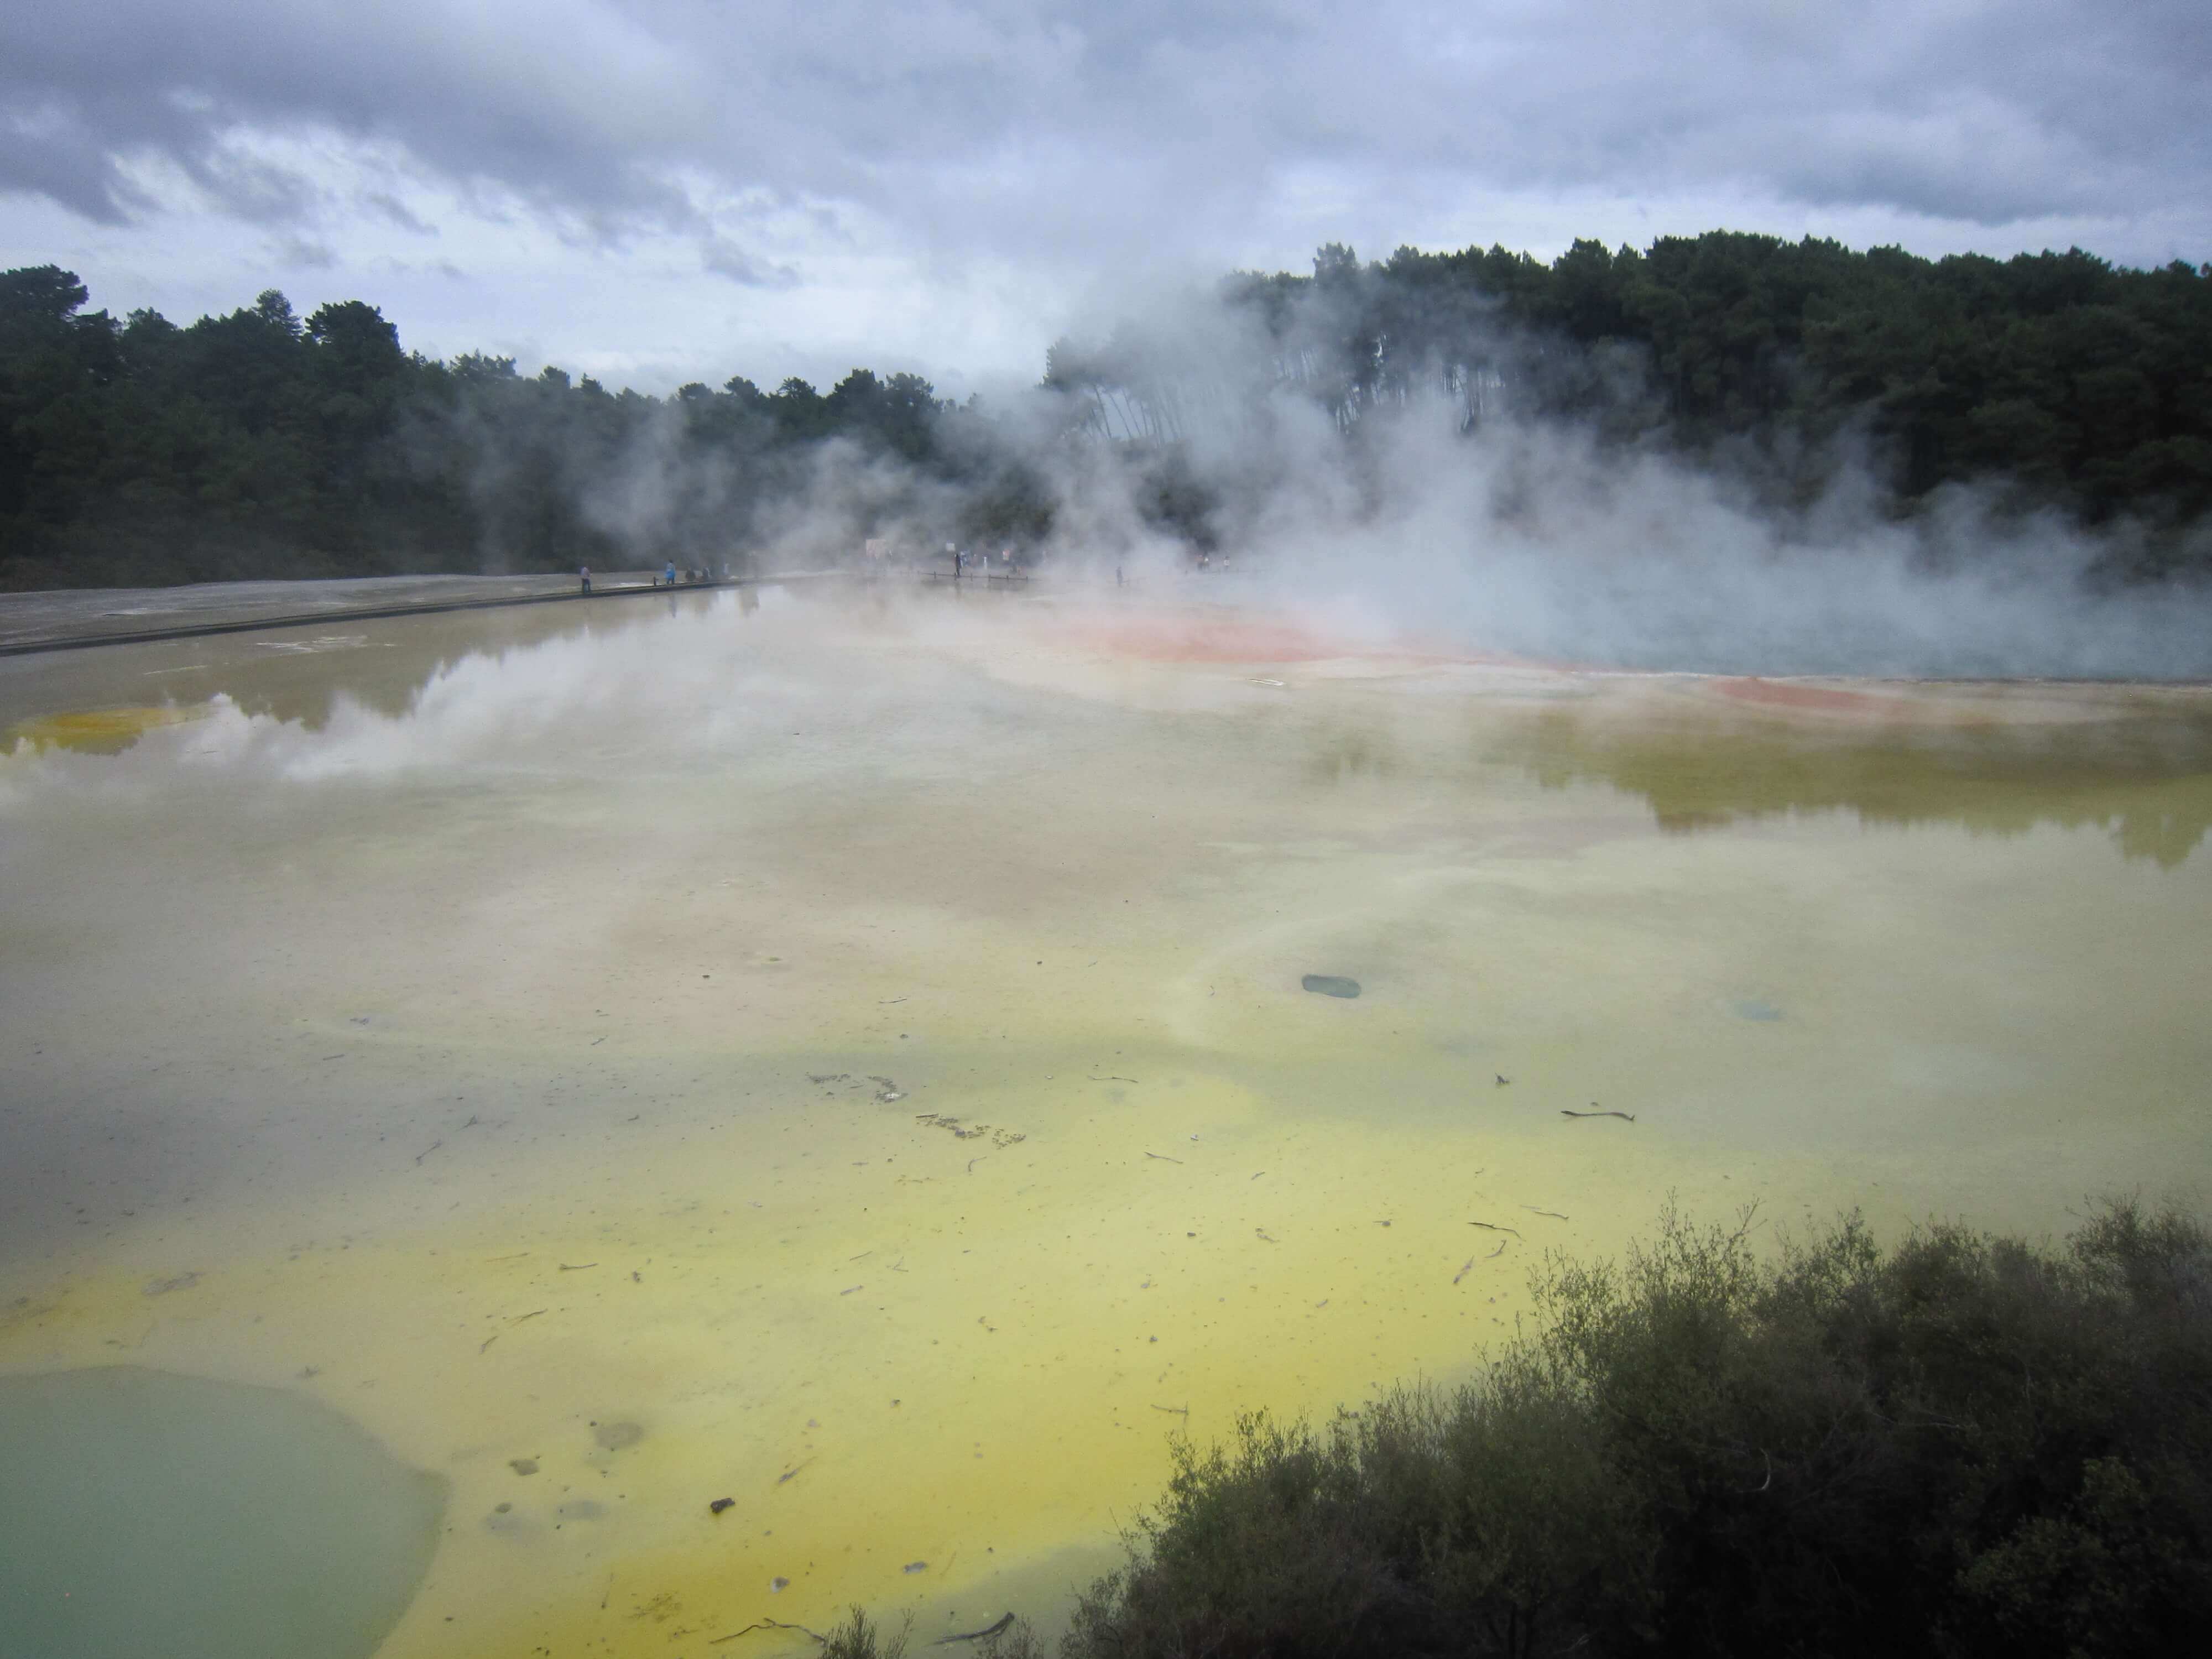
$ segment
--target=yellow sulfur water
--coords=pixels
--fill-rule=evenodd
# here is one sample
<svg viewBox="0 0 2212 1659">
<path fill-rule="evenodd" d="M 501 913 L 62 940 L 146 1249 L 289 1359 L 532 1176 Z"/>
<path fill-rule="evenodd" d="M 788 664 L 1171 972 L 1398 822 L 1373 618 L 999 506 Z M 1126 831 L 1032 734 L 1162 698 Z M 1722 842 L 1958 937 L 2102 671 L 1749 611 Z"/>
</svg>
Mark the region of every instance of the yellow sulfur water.
<svg viewBox="0 0 2212 1659">
<path fill-rule="evenodd" d="M 149 731 L 197 717 L 202 710 L 168 705 L 96 708 L 44 714 L 20 720 L 0 736 L 0 747 L 42 749 L 57 746 L 93 754 L 113 754 L 129 747 Z"/>
<path fill-rule="evenodd" d="M 112 755 L 19 742 L 0 764 L 0 1371 L 129 1365 L 295 1391 L 334 1407 L 452 1491 L 435 1557 L 384 1655 L 723 1654 L 811 1647 L 762 1620 L 822 1629 L 856 1601 L 932 1639 L 1020 1611 L 1052 1626 L 1161 1484 L 1169 1435 L 1221 1436 L 1249 1409 L 1323 1413 L 1413 1375 L 1449 1382 L 1515 1327 L 1543 1252 L 1618 1253 L 1667 1202 L 1717 1218 L 1753 1204 L 1771 1237 L 1857 1206 L 1887 1235 L 1935 1215 L 2050 1232 L 2089 1194 L 2200 1197 L 2212 1164 L 2202 940 L 2212 934 L 2212 697 L 2194 688 L 1845 684 L 1614 675 L 1337 635 L 1327 620 L 1134 598 L 823 594 L 696 599 L 617 620 L 444 617 L 377 624 L 343 650 L 202 640 L 8 664 L 0 721 L 49 720 L 164 685 L 178 714 Z M 1356 999 L 1303 990 L 1309 974 L 1356 980 Z"/>
</svg>

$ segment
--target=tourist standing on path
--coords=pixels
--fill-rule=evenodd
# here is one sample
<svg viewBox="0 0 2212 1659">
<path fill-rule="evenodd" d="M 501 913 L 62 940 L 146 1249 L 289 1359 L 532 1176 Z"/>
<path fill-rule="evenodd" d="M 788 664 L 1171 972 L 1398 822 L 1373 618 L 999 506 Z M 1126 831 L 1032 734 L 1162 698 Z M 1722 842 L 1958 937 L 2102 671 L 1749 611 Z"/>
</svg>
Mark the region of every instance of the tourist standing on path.
<svg viewBox="0 0 2212 1659">
<path fill-rule="evenodd" d="M 676 570 L 672 559 L 667 562 L 664 574 L 666 585 L 672 588 L 677 585 Z"/>
<path fill-rule="evenodd" d="M 592 575 L 588 565 L 585 565 L 580 569 L 580 586 L 581 594 L 589 595 L 592 592 Z"/>
</svg>

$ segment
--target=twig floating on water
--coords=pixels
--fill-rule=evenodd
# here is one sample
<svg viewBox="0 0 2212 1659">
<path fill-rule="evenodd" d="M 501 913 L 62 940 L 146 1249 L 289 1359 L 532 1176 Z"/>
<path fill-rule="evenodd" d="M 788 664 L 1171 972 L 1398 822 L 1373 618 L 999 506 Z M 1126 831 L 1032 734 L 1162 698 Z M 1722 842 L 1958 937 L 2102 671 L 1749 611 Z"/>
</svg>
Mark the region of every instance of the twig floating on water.
<svg viewBox="0 0 2212 1659">
<path fill-rule="evenodd" d="M 517 1324 L 546 1313 L 550 1310 L 542 1308 L 510 1319 L 510 1324 Z"/>
<path fill-rule="evenodd" d="M 944 1645 L 983 1640 L 999 1635 L 1011 1627 L 1014 1621 L 1014 1616 L 1010 1611 L 990 1626 L 976 1631 L 951 1635 L 937 1640 L 932 1645 Z"/>
<path fill-rule="evenodd" d="M 787 1483 L 816 1460 L 811 1457 L 787 1470 L 779 1477 L 775 1484 L 778 1486 Z"/>
<path fill-rule="evenodd" d="M 1467 1224 L 1484 1230 L 1510 1234 L 1517 1238 L 1521 1237 L 1516 1229 L 1499 1224 L 1495 1224 L 1477 1220 L 1471 1220 Z"/>
<path fill-rule="evenodd" d="M 562 1263 L 557 1264 L 560 1272 L 581 1271 L 597 1267 L 600 1264 L 594 1262 L 581 1264 L 571 1264 Z"/>
<path fill-rule="evenodd" d="M 863 1284 L 857 1284 L 839 1292 L 840 1297 L 848 1296 L 866 1287 Z"/>
<path fill-rule="evenodd" d="M 1452 1283 L 1455 1287 L 1473 1268 L 1475 1258 L 1470 1257 L 1455 1275 Z M 1503 1249 L 1502 1242 L 1499 1249 Z"/>
<path fill-rule="evenodd" d="M 1536 1214 L 1565 1221 L 1571 1218 L 1563 1213 L 1523 1204 L 1521 1207 Z"/>
<path fill-rule="evenodd" d="M 1164 1406 L 1154 1403 L 1151 1408 L 1164 1413 L 1182 1415 L 1188 1418 L 1190 1410 L 1187 1405 L 1178 1407 Z"/>
<path fill-rule="evenodd" d="M 1506 1241 L 1501 1239 L 1497 1248 L 1484 1259 L 1488 1260 L 1494 1259 L 1502 1253 L 1507 1247 Z"/>
<path fill-rule="evenodd" d="M 443 1142 L 441 1139 L 433 1143 L 422 1152 L 415 1156 L 413 1162 L 419 1166 L 425 1158 L 443 1146 Z"/>
<path fill-rule="evenodd" d="M 805 1626 L 763 1618 L 738 1632 L 721 1637 L 710 1639 L 710 1645 L 718 1644 L 736 1639 L 760 1629 L 791 1630 L 804 1633 L 818 1643 L 827 1645 L 827 1638 Z"/>
<path fill-rule="evenodd" d="M 486 1339 L 484 1342 L 480 1345 L 479 1351 L 480 1355 L 486 1351 L 492 1343 L 496 1341 L 500 1334 L 496 1333 Z"/>
<path fill-rule="evenodd" d="M 1255 1227 L 1255 1236 L 1261 1240 L 1273 1244 L 1279 1242 L 1263 1229 Z"/>
<path fill-rule="evenodd" d="M 1165 1155 L 1159 1154 L 1147 1151 L 1143 1155 L 1146 1158 L 1180 1164 L 1184 1161 Z"/>
<path fill-rule="evenodd" d="M 1140 1080 L 1130 1078 L 1114 1075 L 1100 1076 L 1086 1074 L 1090 1080 L 1099 1081 L 1118 1081 L 1134 1085 L 1139 1084 Z"/>
<path fill-rule="evenodd" d="M 1561 1115 L 1574 1119 L 1607 1117 L 1616 1118 L 1632 1122 L 1636 1121 L 1635 1115 L 1617 1110 L 1601 1109 L 1581 1111 L 1561 1108 Z"/>
</svg>

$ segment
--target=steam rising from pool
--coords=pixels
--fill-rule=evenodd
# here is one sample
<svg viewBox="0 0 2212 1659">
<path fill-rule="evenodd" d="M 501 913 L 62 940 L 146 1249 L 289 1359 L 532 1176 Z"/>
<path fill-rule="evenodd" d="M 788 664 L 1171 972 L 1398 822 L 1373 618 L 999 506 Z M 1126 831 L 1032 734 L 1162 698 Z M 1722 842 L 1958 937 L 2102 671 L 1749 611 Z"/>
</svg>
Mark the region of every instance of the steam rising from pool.
<svg viewBox="0 0 2212 1659">
<path fill-rule="evenodd" d="M 1298 301 L 1280 337 L 1261 334 L 1251 316 L 1201 295 L 1128 295 L 1091 331 L 1115 335 L 1129 397 L 1148 402 L 1157 419 L 1146 436 L 1094 416 L 1083 392 L 1046 386 L 1012 392 L 995 405 L 978 467 L 1012 467 L 1048 505 L 1051 529 L 1036 551 L 1059 576 L 1139 582 L 1156 592 L 1184 573 L 1201 538 L 1244 601 L 1309 608 L 1336 628 L 1415 632 L 1459 648 L 1666 672 L 2175 680 L 2212 678 L 2212 585 L 2178 580 L 2125 586 L 2109 574 L 2203 544 L 2212 527 L 2184 532 L 2125 518 L 2095 526 L 2018 507 L 2003 478 L 1943 489 L 1901 514 L 1863 434 L 1844 433 L 1819 454 L 1685 453 L 1656 439 L 1629 444 L 1600 438 L 1599 418 L 1650 398 L 1640 375 L 1613 364 L 1600 415 L 1583 424 L 1528 414 L 1509 381 L 1475 402 L 1432 373 L 1420 389 L 1334 416 L 1312 396 L 1308 359 L 1333 362 L 1345 343 L 1324 301 Z M 836 442 L 815 453 L 803 487 L 763 514 L 755 553 L 769 569 L 827 558 L 856 562 L 866 538 L 939 562 L 947 535 L 992 509 L 971 493 Z M 593 506 L 611 530 L 660 524 L 666 502 L 728 492 L 720 460 L 670 426 L 644 435 L 623 489 Z M 1499 362 L 1566 351 L 1563 343 L 1500 339 Z M 1170 497 L 1183 501 L 1182 521 L 1171 531 L 1160 509 Z M 984 552 L 1018 534 L 1000 530 L 974 538 Z"/>
</svg>

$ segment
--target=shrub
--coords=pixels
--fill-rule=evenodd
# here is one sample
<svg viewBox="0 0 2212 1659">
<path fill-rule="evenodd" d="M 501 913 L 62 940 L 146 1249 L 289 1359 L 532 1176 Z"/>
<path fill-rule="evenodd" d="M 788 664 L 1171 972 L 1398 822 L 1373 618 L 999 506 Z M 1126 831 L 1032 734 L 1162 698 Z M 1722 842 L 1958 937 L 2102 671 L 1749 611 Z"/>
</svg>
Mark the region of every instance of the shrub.
<svg viewBox="0 0 2212 1659">
<path fill-rule="evenodd" d="M 1749 1216 L 1734 1229 L 1696 1226 L 1668 1212 L 1655 1240 L 1616 1267 L 1551 1260 L 1535 1282 L 1540 1319 L 1476 1381 L 1449 1395 L 1409 1387 L 1320 1430 L 1248 1416 L 1228 1447 L 1178 1444 L 1166 1498 L 1133 1539 L 1129 1565 L 1080 1598 L 1063 1659 L 1304 1659 L 1551 1654 L 2081 1656 L 2181 1651 L 2212 1612 L 2212 1239 L 2195 1219 L 2119 1201 L 2094 1212 L 2063 1252 L 1939 1225 L 1885 1253 L 1856 1218 L 1765 1264 L 1748 1243 Z"/>
<path fill-rule="evenodd" d="M 862 1607 L 854 1606 L 845 1620 L 830 1627 L 822 1641 L 822 1659 L 902 1659 L 910 1638 L 910 1627 L 905 1626 L 886 1639 Z"/>
</svg>

